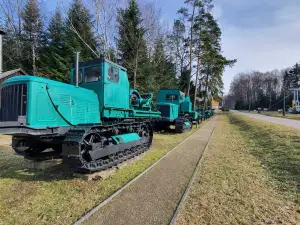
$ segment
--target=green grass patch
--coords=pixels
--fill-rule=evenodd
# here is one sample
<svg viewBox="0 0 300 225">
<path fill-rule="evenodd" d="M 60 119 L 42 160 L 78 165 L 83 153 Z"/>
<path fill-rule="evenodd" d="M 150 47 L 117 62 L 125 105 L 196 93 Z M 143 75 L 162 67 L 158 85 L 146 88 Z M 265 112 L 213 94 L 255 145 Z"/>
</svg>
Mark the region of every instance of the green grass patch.
<svg viewBox="0 0 300 225">
<path fill-rule="evenodd" d="M 231 114 L 229 116 L 231 124 L 235 126 L 249 141 L 250 151 L 261 163 L 262 167 L 266 169 L 275 182 L 279 190 L 286 193 L 292 200 L 299 204 L 300 204 L 300 131 L 292 128 L 287 127 L 245 117 L 240 115 Z"/>
<path fill-rule="evenodd" d="M 15 155 L 11 148 L 1 147 L 0 156 L 0 224 L 70 224 L 75 222 L 79 217 L 92 208 L 98 203 L 106 198 L 129 181 L 138 175 L 186 138 L 197 130 L 193 129 L 192 131 L 182 134 L 155 134 L 152 147 L 143 158 L 122 168 L 116 173 L 109 178 L 102 181 L 86 181 L 72 177 L 71 171 L 66 171 L 60 164 L 56 167 L 42 171 L 27 170 L 22 167 L 23 158 Z"/>
</svg>

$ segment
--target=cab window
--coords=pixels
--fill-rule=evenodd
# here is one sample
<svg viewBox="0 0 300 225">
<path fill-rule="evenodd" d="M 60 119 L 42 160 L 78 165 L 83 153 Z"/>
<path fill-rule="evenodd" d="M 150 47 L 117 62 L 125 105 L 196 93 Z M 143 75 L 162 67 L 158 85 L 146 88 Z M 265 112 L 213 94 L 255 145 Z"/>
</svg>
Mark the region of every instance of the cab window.
<svg viewBox="0 0 300 225">
<path fill-rule="evenodd" d="M 108 74 L 107 79 L 110 81 L 117 83 L 119 82 L 119 69 L 112 66 L 108 66 Z"/>
<path fill-rule="evenodd" d="M 84 79 L 86 83 L 93 82 L 101 80 L 101 67 L 99 66 L 91 66 L 93 67 L 88 67 L 84 68 Z"/>
</svg>

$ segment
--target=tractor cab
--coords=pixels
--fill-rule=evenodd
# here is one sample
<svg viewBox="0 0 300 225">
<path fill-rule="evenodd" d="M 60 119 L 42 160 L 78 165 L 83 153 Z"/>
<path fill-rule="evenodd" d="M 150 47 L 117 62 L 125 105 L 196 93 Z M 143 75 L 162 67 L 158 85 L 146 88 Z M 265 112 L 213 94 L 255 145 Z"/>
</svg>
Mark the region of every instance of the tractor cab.
<svg viewBox="0 0 300 225">
<path fill-rule="evenodd" d="M 76 64 L 73 65 L 71 69 L 71 84 L 76 85 L 78 82 L 78 86 L 86 89 L 93 90 L 97 94 L 99 101 L 100 111 L 102 111 L 104 117 L 127 117 L 125 109 L 130 110 L 130 88 L 126 69 L 106 59 L 102 58 L 92 60 L 83 62 L 79 62 L 78 67 L 78 77 L 76 82 Z"/>
</svg>

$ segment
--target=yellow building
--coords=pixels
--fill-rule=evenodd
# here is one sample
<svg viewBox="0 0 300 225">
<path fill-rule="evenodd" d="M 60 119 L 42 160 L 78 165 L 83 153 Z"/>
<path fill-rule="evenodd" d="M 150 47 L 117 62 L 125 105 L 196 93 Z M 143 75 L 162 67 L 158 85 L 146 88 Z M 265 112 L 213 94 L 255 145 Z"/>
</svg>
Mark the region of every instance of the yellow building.
<svg viewBox="0 0 300 225">
<path fill-rule="evenodd" d="M 222 110 L 221 109 L 222 105 L 221 107 L 221 102 L 217 100 L 213 99 L 212 99 L 211 103 L 212 109 L 218 110 Z"/>
</svg>

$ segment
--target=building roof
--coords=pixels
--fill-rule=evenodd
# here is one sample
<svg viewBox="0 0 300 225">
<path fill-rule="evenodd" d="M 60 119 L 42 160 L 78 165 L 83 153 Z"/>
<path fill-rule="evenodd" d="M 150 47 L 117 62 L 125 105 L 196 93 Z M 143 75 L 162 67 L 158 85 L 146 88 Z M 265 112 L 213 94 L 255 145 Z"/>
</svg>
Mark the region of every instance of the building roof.
<svg viewBox="0 0 300 225">
<path fill-rule="evenodd" d="M 0 74 L 0 79 L 4 78 L 18 72 L 20 72 L 20 73 L 25 75 L 26 73 L 23 69 L 19 68 L 17 69 L 8 71 L 1 73 Z"/>
</svg>

